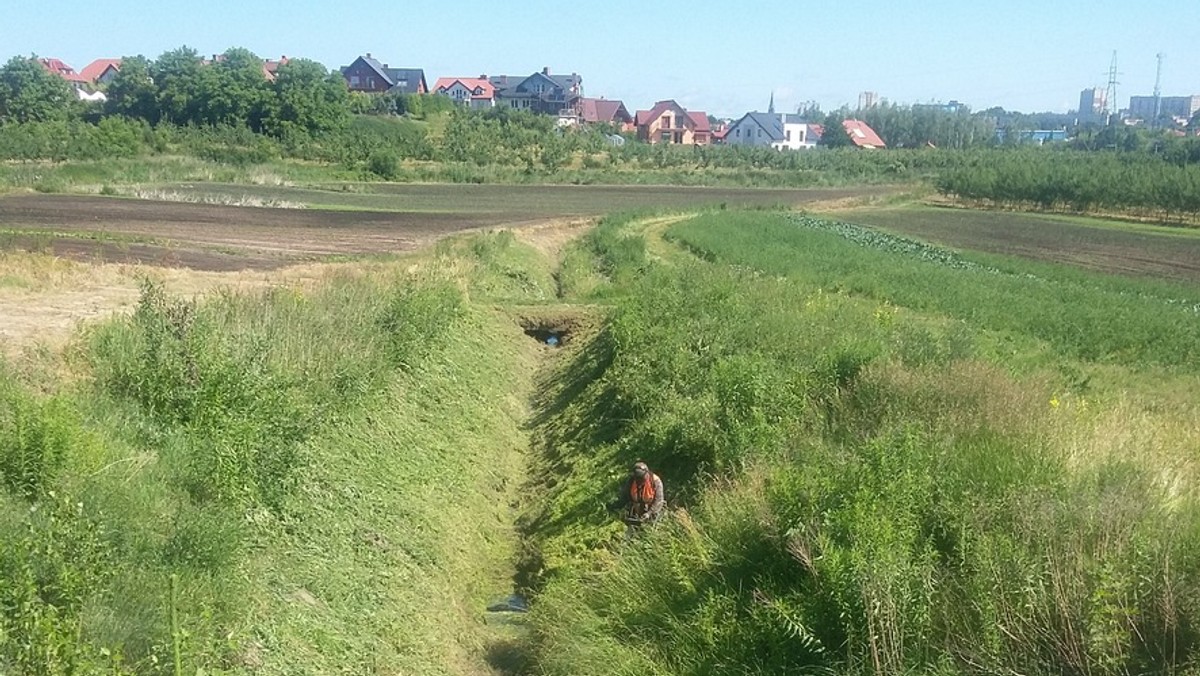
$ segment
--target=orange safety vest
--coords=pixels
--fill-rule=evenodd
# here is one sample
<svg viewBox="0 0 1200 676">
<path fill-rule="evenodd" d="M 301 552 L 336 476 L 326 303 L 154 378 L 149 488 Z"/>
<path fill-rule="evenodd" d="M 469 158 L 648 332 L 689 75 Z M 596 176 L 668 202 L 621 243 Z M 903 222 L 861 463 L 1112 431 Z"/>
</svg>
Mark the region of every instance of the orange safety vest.
<svg viewBox="0 0 1200 676">
<path fill-rule="evenodd" d="M 656 495 L 655 496 L 654 483 L 655 475 L 649 472 L 643 481 L 639 481 L 635 478 L 631 483 L 630 490 L 632 503 L 648 506 L 654 503 Z"/>
</svg>

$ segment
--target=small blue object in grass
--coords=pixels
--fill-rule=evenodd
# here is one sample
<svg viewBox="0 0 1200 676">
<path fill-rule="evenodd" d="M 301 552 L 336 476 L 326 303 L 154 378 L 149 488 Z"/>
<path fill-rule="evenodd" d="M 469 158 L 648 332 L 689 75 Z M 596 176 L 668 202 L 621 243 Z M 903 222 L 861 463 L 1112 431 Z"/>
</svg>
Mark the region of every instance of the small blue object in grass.
<svg viewBox="0 0 1200 676">
<path fill-rule="evenodd" d="M 559 339 L 557 335 L 552 334 L 546 338 L 546 345 L 553 347 L 559 346 Z"/>
<path fill-rule="evenodd" d="M 511 612 L 524 613 L 529 611 L 528 601 L 523 597 L 515 594 L 491 604 L 487 608 L 488 612 Z"/>
</svg>

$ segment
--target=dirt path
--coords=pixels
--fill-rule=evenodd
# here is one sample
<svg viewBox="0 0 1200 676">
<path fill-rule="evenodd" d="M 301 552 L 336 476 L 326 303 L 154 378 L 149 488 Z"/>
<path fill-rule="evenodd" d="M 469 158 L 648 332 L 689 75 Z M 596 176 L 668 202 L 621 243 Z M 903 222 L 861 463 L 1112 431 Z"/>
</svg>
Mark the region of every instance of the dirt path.
<svg viewBox="0 0 1200 676">
<path fill-rule="evenodd" d="M 148 279 L 161 283 L 169 293 L 186 297 L 204 295 L 219 289 L 248 290 L 279 286 L 312 286 L 331 276 L 350 269 L 361 270 L 368 262 L 317 262 L 232 271 L 167 267 L 151 264 L 84 263 L 44 254 L 0 253 L 0 353 L 12 356 L 38 344 L 55 349 L 64 345 L 80 325 L 132 310 L 138 301 L 142 281 Z M 589 219 L 556 219 L 510 227 L 516 236 L 551 259 L 557 259 L 569 241 L 582 235 L 593 222 Z"/>
</svg>

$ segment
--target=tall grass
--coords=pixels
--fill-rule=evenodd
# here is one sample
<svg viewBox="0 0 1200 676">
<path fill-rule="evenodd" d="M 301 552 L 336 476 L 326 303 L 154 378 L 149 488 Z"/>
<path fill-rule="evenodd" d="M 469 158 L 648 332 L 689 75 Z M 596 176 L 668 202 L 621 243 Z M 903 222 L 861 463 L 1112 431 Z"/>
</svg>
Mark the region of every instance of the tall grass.
<svg viewBox="0 0 1200 676">
<path fill-rule="evenodd" d="M 1003 275 L 862 248 L 824 231 L 802 230 L 781 215 L 716 213 L 681 225 L 673 232 L 715 261 L 631 265 L 612 322 L 590 347 L 565 366 L 545 397 L 538 439 L 544 455 L 544 501 L 527 516 L 535 547 L 527 562 L 530 585 L 543 589 L 534 613 L 536 665 L 547 673 L 1072 673 L 1184 673 L 1195 666 L 1200 597 L 1197 593 L 1197 471 L 1186 450 L 1198 444 L 1194 401 L 1145 409 L 1113 392 L 1079 397 L 1054 370 L 1011 376 L 1011 350 L 1049 351 L 1050 364 L 1101 353 L 1110 333 L 1085 333 L 1074 341 L 1009 341 L 1008 357 L 995 349 L 998 334 L 1020 336 L 1021 324 L 993 328 L 945 310 L 937 303 L 991 290 L 1016 312 L 1041 312 L 1030 289 L 1050 285 L 1045 279 L 1008 283 Z M 619 490 L 625 466 L 642 458 L 665 477 L 672 518 L 628 543 L 608 506 Z M 1133 366 L 1167 354 L 1133 341 L 1113 362 Z M 1122 308 L 1119 295 L 1084 288 L 1083 295 Z M 899 303 L 920 289 L 931 296 L 926 303 Z M 852 278 L 839 289 L 835 269 Z M 1125 441 L 1108 443 L 1116 427 Z"/>
<path fill-rule="evenodd" d="M 454 254 L 342 273 L 309 290 L 282 288 L 249 294 L 228 292 L 203 300 L 177 298 L 148 283 L 133 314 L 90 329 L 71 350 L 71 381 L 49 383 L 50 394 L 36 394 L 16 373 L 0 372 L 0 628 L 0 673 L 151 673 L 167 671 L 284 673 L 395 669 L 422 674 L 456 670 L 447 665 L 482 664 L 486 647 L 479 617 L 486 598 L 506 594 L 513 542 L 507 510 L 521 467 L 523 401 L 512 395 L 532 373 L 525 337 L 511 321 L 470 305 L 463 291 L 522 269 L 525 278 L 549 278 L 546 264 L 525 258 L 519 246 L 493 234 L 474 247 L 508 252 L 463 263 Z"/>
</svg>

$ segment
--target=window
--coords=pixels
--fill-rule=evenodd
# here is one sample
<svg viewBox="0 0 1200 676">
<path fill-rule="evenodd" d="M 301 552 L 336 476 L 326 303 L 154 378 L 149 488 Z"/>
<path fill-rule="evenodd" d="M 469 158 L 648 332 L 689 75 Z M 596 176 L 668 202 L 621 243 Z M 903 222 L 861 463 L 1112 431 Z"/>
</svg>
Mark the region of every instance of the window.
<svg viewBox="0 0 1200 676">
<path fill-rule="evenodd" d="M 683 132 L 675 132 L 674 137 L 674 142 L 677 144 L 683 144 Z"/>
<path fill-rule="evenodd" d="M 739 128 L 735 130 L 735 135 L 736 137 L 740 137 L 741 136 L 740 132 L 741 132 L 740 128 Z"/>
<path fill-rule="evenodd" d="M 662 142 L 667 143 L 671 143 L 672 137 L 671 132 L 667 131 L 663 131 L 661 134 L 661 138 Z"/>
<path fill-rule="evenodd" d="M 663 128 L 668 128 L 668 129 L 672 127 L 672 119 L 670 115 L 665 115 L 662 119 L 662 124 Z"/>
<path fill-rule="evenodd" d="M 351 75 L 350 79 L 350 83 L 351 87 L 358 87 L 360 84 L 360 77 L 357 75 Z"/>
<path fill-rule="evenodd" d="M 760 127 L 757 131 L 757 135 L 760 139 L 762 136 L 762 130 Z"/>
<path fill-rule="evenodd" d="M 786 141 L 790 142 L 792 139 L 792 132 L 791 130 L 787 130 L 786 129 L 785 134 Z"/>
</svg>

